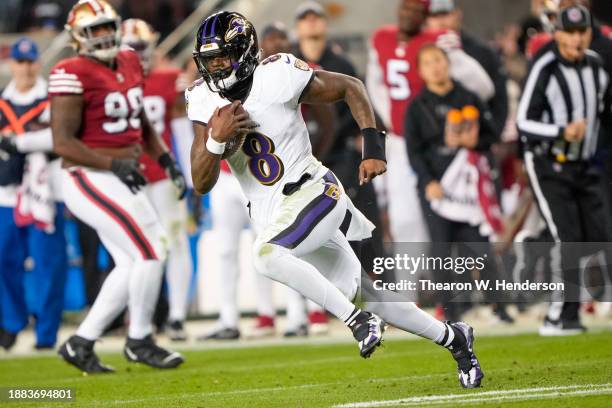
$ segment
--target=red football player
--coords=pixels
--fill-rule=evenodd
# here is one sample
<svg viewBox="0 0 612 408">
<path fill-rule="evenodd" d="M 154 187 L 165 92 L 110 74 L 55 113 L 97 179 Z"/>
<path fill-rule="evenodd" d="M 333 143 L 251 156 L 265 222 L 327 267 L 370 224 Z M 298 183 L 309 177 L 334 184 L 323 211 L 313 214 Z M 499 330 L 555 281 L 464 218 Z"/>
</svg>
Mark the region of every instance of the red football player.
<svg viewBox="0 0 612 408">
<path fill-rule="evenodd" d="M 366 77 L 366 84 L 376 111 L 391 135 L 387 140 L 387 177 L 382 179 L 386 181 L 386 193 L 392 238 L 396 241 L 417 242 L 427 242 L 428 234 L 420 210 L 416 188 L 416 177 L 409 164 L 404 139 L 404 115 L 410 102 L 420 91 L 423 86 L 423 82 L 416 69 L 416 56 L 423 45 L 434 43 L 446 51 L 451 62 L 451 75 L 469 90 L 480 96 L 482 100 L 488 100 L 494 93 L 493 83 L 480 64 L 461 49 L 460 38 L 455 31 L 424 31 L 423 27 L 429 8 L 429 0 L 399 0 L 398 11 L 398 24 L 384 26 L 375 31 L 371 39 Z"/>
<path fill-rule="evenodd" d="M 130 324 L 124 354 L 128 360 L 160 368 L 176 367 L 184 361 L 181 355 L 158 347 L 151 336 L 151 319 L 160 288 L 163 263 L 166 256 L 166 234 L 151 202 L 141 189 L 147 182 L 138 169 L 138 160 L 143 149 L 170 173 L 175 174 L 176 164 L 163 142 L 158 137 L 143 111 L 143 71 L 137 54 L 132 51 L 120 51 L 120 19 L 112 7 L 103 0 L 80 0 L 70 11 L 66 28 L 72 37 L 78 56 L 60 61 L 52 70 L 49 79 L 49 95 L 51 99 L 51 123 L 55 150 L 63 159 L 63 191 L 66 204 L 74 215 L 96 230 L 102 242 L 110 253 L 116 266 L 106 279 L 94 304 L 75 334 L 62 345 L 59 351 L 64 360 L 85 372 L 93 373 L 113 371 L 101 363 L 93 350 L 94 344 L 107 326 L 127 305 L 130 313 Z"/>
<path fill-rule="evenodd" d="M 188 292 L 192 271 L 188 241 L 186 231 L 187 209 L 176 192 L 184 193 L 185 185 L 174 186 L 172 175 L 148 154 L 143 154 L 140 161 L 143 173 L 148 182 L 145 191 L 154 207 L 168 236 L 168 258 L 166 271 L 169 293 L 169 314 L 168 333 L 170 338 L 175 341 L 186 340 L 183 324 L 186 317 Z M 182 71 L 174 68 L 153 68 L 153 53 L 159 36 L 148 23 L 139 19 L 128 19 L 122 23 L 122 45 L 134 49 L 139 55 L 144 72 L 144 112 L 157 134 L 161 135 L 167 146 L 172 146 L 171 122 L 177 116 L 184 115 L 184 89 L 180 78 Z M 169 171 L 176 172 L 178 168 L 172 167 Z"/>
</svg>

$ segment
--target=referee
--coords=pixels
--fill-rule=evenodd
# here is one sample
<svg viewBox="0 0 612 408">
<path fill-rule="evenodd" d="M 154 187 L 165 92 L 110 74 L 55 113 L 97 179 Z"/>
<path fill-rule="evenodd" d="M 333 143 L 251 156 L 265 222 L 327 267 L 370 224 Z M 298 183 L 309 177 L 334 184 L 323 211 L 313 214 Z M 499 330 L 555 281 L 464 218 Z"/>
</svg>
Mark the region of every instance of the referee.
<svg viewBox="0 0 612 408">
<path fill-rule="evenodd" d="M 579 320 L 579 256 L 568 253 L 564 243 L 575 242 L 610 242 L 607 225 L 610 219 L 605 208 L 605 191 L 602 168 L 595 165 L 593 158 L 597 148 L 600 123 L 611 120 L 609 77 L 598 54 L 589 50 L 592 34 L 590 12 L 582 6 L 573 6 L 561 10 L 558 17 L 554 48 L 540 55 L 532 64 L 517 111 L 517 123 L 525 148 L 525 165 L 539 209 L 555 242 L 551 259 L 553 271 L 562 271 L 566 289 L 563 295 L 554 298 L 540 331 L 540 335 L 558 335 L 579 333 L 585 330 Z"/>
</svg>

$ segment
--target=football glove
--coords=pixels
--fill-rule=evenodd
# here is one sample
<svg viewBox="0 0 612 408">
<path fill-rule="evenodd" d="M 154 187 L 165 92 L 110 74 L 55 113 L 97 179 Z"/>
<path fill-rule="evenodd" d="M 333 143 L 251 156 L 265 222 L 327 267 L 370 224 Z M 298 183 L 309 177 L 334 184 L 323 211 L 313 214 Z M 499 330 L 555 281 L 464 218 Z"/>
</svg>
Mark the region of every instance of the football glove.
<svg viewBox="0 0 612 408">
<path fill-rule="evenodd" d="M 0 150 L 2 150 L 7 153 L 12 155 L 18 153 L 18 150 L 15 141 L 14 136 L 12 136 L 4 137 L 0 136 Z"/>
<path fill-rule="evenodd" d="M 126 184 L 132 193 L 135 194 L 143 187 L 147 184 L 146 180 L 142 174 L 138 170 L 138 161 L 133 159 L 121 158 L 114 158 L 111 163 L 111 170 L 122 182 Z"/>
<path fill-rule="evenodd" d="M 167 152 L 159 156 L 158 162 L 164 169 L 169 178 L 170 178 L 178 191 L 178 199 L 180 200 L 184 198 L 186 193 L 186 181 L 182 173 L 173 157 Z"/>
</svg>

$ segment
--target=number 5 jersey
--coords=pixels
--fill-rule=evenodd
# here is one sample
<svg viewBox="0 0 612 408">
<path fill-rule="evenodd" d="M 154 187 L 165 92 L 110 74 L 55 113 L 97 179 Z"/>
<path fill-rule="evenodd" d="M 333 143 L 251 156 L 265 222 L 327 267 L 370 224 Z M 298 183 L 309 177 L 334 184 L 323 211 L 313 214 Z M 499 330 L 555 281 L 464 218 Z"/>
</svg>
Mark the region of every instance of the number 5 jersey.
<svg viewBox="0 0 612 408">
<path fill-rule="evenodd" d="M 48 91 L 49 97 L 60 95 L 82 95 L 84 99 L 81 128 L 78 135 L 81 141 L 86 145 L 93 148 L 97 147 L 118 148 L 141 142 L 142 136 L 140 114 L 143 107 L 143 71 L 137 54 L 129 50 L 121 50 L 116 57 L 116 70 L 84 56 L 77 56 L 60 61 L 51 71 L 49 78 L 49 86 Z"/>
</svg>

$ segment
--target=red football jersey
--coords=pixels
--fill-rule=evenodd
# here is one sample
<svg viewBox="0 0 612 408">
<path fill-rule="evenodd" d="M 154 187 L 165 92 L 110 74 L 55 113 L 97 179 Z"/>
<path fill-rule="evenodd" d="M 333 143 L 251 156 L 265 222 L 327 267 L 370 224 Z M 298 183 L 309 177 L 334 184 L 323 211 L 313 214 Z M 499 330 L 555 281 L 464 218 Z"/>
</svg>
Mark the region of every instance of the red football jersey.
<svg viewBox="0 0 612 408">
<path fill-rule="evenodd" d="M 170 123 L 172 119 L 172 112 L 176 99 L 180 92 L 184 91 L 177 82 L 181 73 L 180 69 L 161 69 L 152 71 L 145 79 L 144 84 L 144 109 L 148 119 L 151 123 L 157 134 L 161 135 L 166 145 L 171 149 L 171 132 Z M 149 182 L 153 182 L 168 178 L 162 167 L 153 159 L 145 153 L 140 160 L 143 167 L 143 173 Z"/>
<path fill-rule="evenodd" d="M 530 37 L 527 43 L 526 50 L 526 55 L 528 59 L 532 59 L 542 47 L 552 41 L 553 41 L 553 35 L 549 33 L 545 32 L 540 32 Z"/>
<path fill-rule="evenodd" d="M 446 50 L 460 47 L 460 37 L 453 31 L 423 31 L 406 42 L 398 40 L 398 26 L 382 26 L 373 34 L 371 42 L 372 49 L 376 54 L 378 65 L 376 69 L 381 70 L 389 99 L 387 104 L 390 110 L 389 115 L 391 123 L 392 132 L 399 136 L 403 135 L 403 124 L 405 112 L 410 103 L 423 87 L 423 82 L 417 71 L 417 55 L 422 46 L 429 44 L 436 44 Z"/>
<path fill-rule="evenodd" d="M 116 61 L 117 66 L 115 70 L 84 56 L 73 57 L 60 61 L 51 71 L 49 78 L 49 96 L 64 95 L 83 95 L 85 102 L 82 122 L 78 137 L 89 147 L 122 147 L 141 142 L 142 136 L 140 114 L 143 107 L 143 73 L 138 56 L 134 51 L 122 50 L 117 54 Z"/>
</svg>

